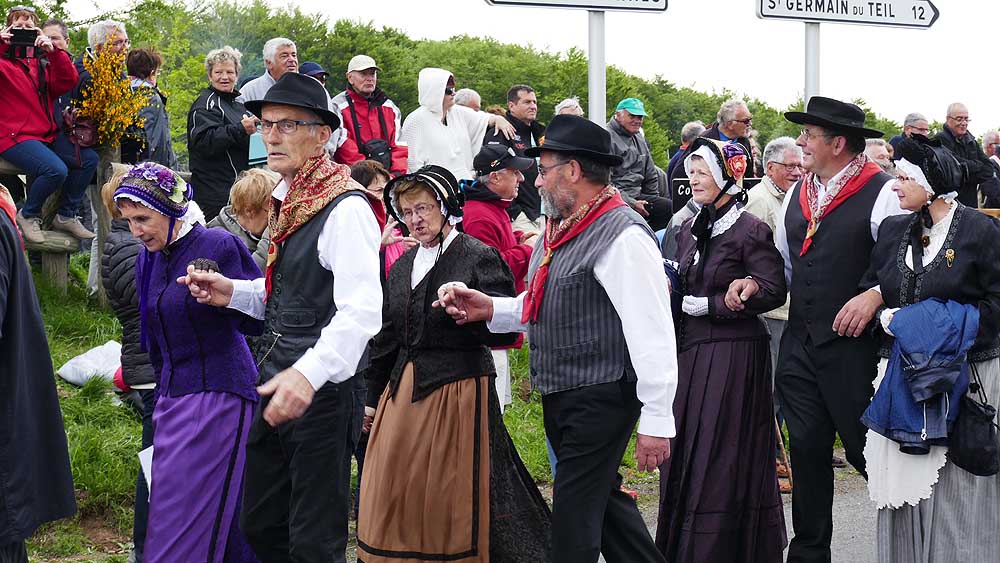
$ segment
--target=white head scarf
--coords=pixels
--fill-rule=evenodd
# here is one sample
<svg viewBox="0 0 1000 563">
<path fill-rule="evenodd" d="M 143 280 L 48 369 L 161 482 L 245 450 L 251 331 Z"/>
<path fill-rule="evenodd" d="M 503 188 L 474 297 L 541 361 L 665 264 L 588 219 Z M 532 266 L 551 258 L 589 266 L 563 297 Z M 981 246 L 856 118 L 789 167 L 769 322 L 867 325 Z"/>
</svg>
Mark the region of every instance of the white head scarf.
<svg viewBox="0 0 1000 563">
<path fill-rule="evenodd" d="M 930 196 L 934 196 L 936 192 L 929 182 L 924 172 L 919 166 L 908 161 L 904 158 L 901 158 L 896 161 L 896 167 L 923 188 Z M 950 202 L 958 196 L 956 191 L 953 191 L 937 196 Z"/>
<path fill-rule="evenodd" d="M 718 187 L 723 189 L 727 182 L 719 163 L 717 154 L 712 151 L 707 145 L 701 145 L 684 159 L 684 168 L 689 178 L 692 172 L 692 160 L 694 156 L 699 156 L 706 162 L 713 177 Z M 727 194 L 734 195 L 740 193 L 741 188 L 735 183 L 725 190 Z"/>
</svg>

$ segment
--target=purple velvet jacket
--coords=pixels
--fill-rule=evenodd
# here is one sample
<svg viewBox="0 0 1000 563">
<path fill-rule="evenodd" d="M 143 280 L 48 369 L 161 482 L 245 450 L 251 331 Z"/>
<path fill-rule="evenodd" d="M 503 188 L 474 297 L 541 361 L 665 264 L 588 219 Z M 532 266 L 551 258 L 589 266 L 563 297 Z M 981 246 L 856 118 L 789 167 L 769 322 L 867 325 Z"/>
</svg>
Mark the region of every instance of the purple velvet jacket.
<svg viewBox="0 0 1000 563">
<path fill-rule="evenodd" d="M 207 391 L 232 393 L 252 402 L 259 398 L 255 390 L 257 369 L 244 335 L 260 335 L 263 323 L 234 310 L 199 304 L 190 294 L 186 287 L 176 283 L 176 279 L 185 274 L 188 263 L 201 257 L 217 261 L 222 274 L 232 279 L 256 279 L 262 275 L 244 244 L 233 235 L 222 229 L 209 229 L 197 224 L 191 231 L 162 251 L 150 253 L 144 247 L 136 259 L 136 276 L 139 287 L 142 320 L 143 346 L 149 354 L 157 376 L 157 393 L 173 397 Z"/>
</svg>

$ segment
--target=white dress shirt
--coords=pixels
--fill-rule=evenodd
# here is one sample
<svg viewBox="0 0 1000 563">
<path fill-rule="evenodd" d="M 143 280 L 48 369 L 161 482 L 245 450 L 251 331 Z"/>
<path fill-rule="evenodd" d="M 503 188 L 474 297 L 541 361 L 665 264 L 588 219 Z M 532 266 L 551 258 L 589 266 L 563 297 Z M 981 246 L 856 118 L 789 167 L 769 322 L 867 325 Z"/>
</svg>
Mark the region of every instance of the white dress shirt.
<svg viewBox="0 0 1000 563">
<path fill-rule="evenodd" d="M 371 208 L 365 198 L 349 197 L 342 200 L 328 215 L 317 242 L 317 257 L 322 267 L 332 273 L 331 287 L 337 312 L 327 326 L 323 328 L 316 344 L 292 365 L 307 378 L 315 390 L 319 390 L 328 380 L 338 384 L 353 376 L 369 341 L 381 329 L 382 290 L 380 281 L 379 252 L 381 233 Z M 265 314 L 265 279 L 259 278 L 255 280 L 233 280 L 234 290 L 229 307 L 262 320 Z M 288 186 L 283 180 L 272 192 L 273 197 L 281 201 L 287 196 Z"/>
<path fill-rule="evenodd" d="M 433 267 L 438 260 L 439 252 L 443 253 L 457 237 L 459 233 L 458 229 L 453 227 L 443 242 L 443 248 L 439 248 L 439 244 L 432 247 L 426 247 L 422 245 L 418 245 L 417 253 L 414 258 L 411 274 L 411 290 L 415 288 Z"/>
<path fill-rule="evenodd" d="M 870 227 L 873 240 L 877 240 L 878 230 L 881 223 L 886 217 L 909 213 L 900 207 L 898 196 L 893 192 L 892 187 L 895 181 L 894 177 L 882 186 L 872 209 L 870 219 Z M 793 200 L 795 205 L 799 205 L 799 199 L 790 189 L 789 196 L 784 198 L 775 229 L 775 243 L 784 261 L 786 282 L 791 288 L 792 271 L 787 234 L 785 230 L 785 218 L 788 207 Z M 826 193 L 827 186 L 836 182 L 844 173 L 847 166 L 829 179 L 826 185 L 819 183 L 817 178 L 818 198 L 821 202 Z M 822 229 L 822 220 L 817 228 Z"/>
<path fill-rule="evenodd" d="M 594 275 L 606 292 L 621 321 L 630 358 L 638 379 L 636 392 L 642 406 L 637 432 L 649 436 L 670 438 L 675 436 L 675 424 L 672 407 L 677 385 L 677 356 L 670 305 L 668 282 L 660 253 L 652 239 L 641 227 L 634 225 L 623 230 L 598 259 L 594 267 Z M 527 332 L 527 325 L 521 322 L 525 292 L 515 298 L 493 297 L 494 315 L 487 327 L 493 333 Z"/>
</svg>

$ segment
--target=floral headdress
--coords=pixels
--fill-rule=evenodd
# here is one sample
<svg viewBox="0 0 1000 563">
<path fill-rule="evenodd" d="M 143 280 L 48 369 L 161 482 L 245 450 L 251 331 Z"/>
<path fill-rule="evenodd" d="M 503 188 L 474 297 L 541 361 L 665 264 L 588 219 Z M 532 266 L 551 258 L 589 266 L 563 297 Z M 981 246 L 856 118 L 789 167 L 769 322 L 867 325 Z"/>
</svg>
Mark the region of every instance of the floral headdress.
<svg viewBox="0 0 1000 563">
<path fill-rule="evenodd" d="M 173 219 L 181 219 L 187 211 L 189 202 L 194 193 L 191 186 L 172 170 L 154 162 L 144 162 L 131 167 L 114 193 L 114 200 L 126 199 L 136 202 Z"/>
<path fill-rule="evenodd" d="M 743 182 L 748 166 L 748 159 L 746 149 L 736 141 L 726 143 L 721 141 L 704 138 L 699 138 L 693 143 L 689 153 L 684 162 L 685 168 L 689 176 L 690 159 L 696 155 L 702 157 L 706 162 L 717 184 L 723 192 L 735 195 L 742 191 Z"/>
</svg>

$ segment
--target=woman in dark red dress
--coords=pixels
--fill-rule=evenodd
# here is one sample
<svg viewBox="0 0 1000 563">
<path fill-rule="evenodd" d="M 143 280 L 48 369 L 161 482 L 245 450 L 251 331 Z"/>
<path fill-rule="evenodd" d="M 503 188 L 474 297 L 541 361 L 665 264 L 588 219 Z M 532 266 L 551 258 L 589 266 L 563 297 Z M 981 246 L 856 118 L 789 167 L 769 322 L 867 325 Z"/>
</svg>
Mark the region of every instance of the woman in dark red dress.
<svg viewBox="0 0 1000 563">
<path fill-rule="evenodd" d="M 770 227 L 745 211 L 737 199 L 742 193 L 742 179 L 749 159 L 740 144 L 698 139 L 683 164 L 691 181 L 693 198 L 704 207 L 697 216 L 685 223 L 677 236 L 683 306 L 677 332 L 679 380 L 673 408 L 678 425 L 670 459 L 661 467 L 660 505 L 656 543 L 670 563 L 780 563 L 787 539 L 773 456 L 775 443 L 768 330 L 757 316 L 783 304 L 786 290 L 782 258 L 774 246 Z"/>
</svg>

